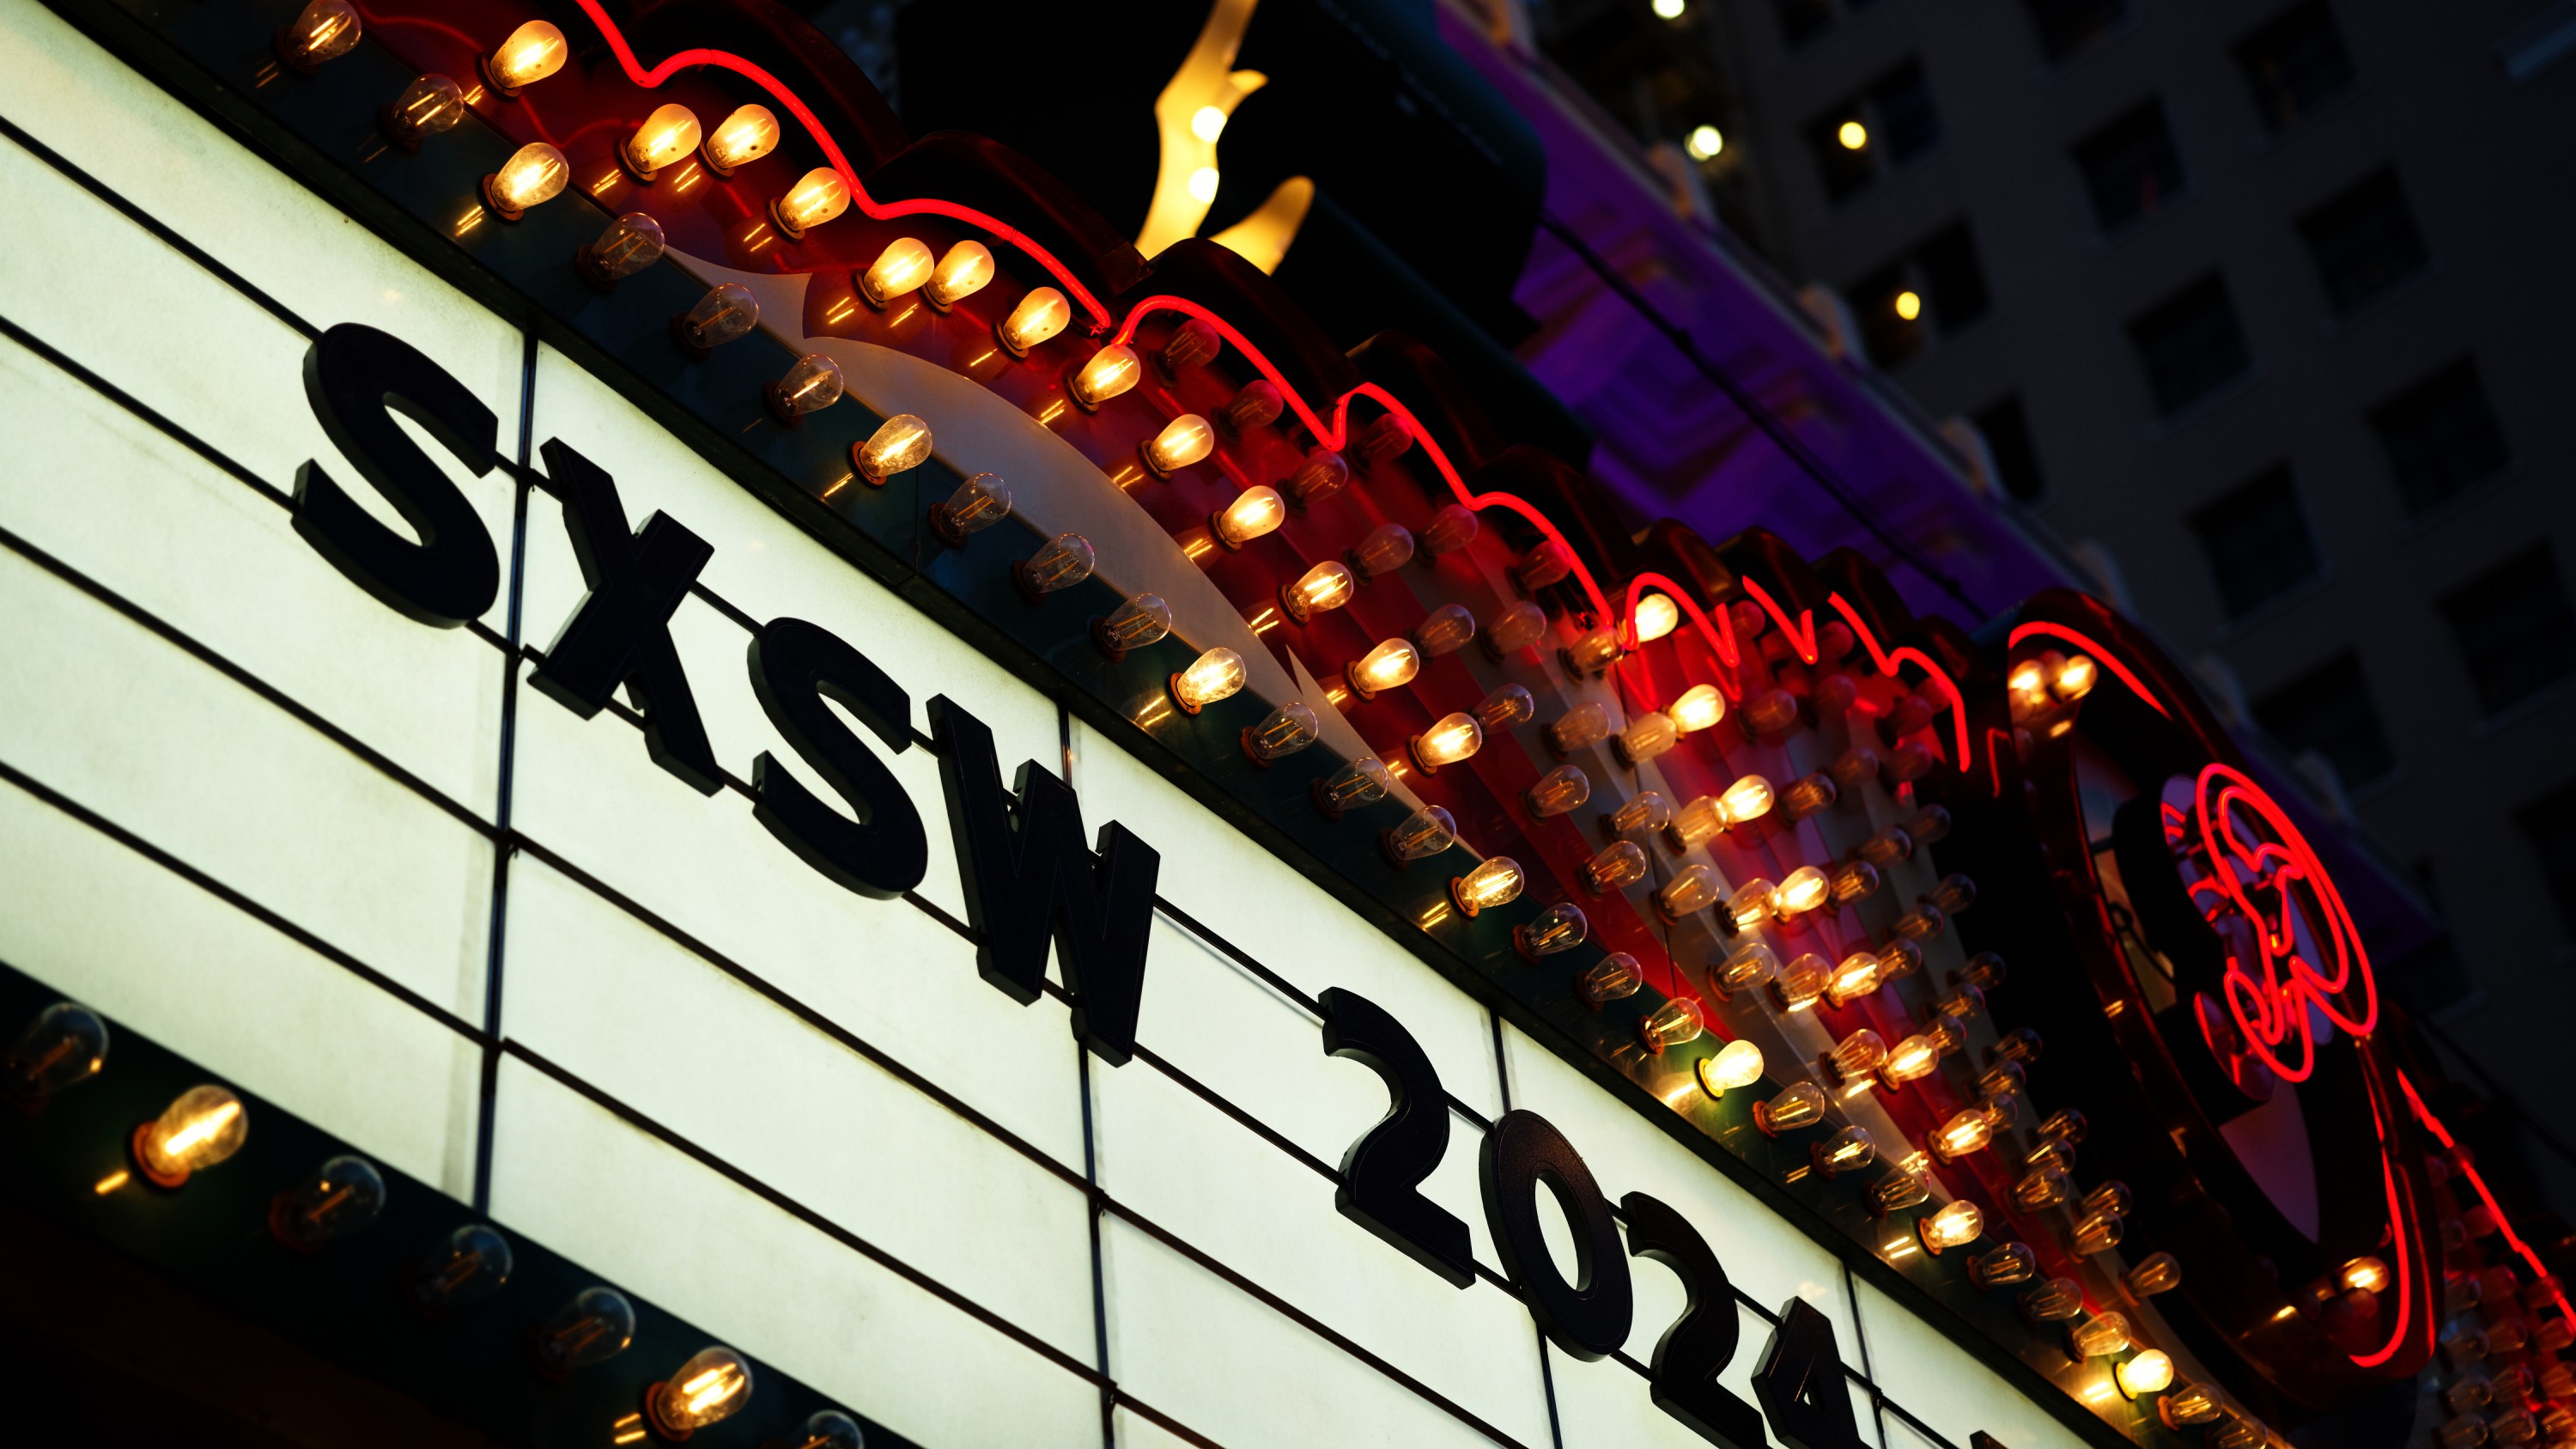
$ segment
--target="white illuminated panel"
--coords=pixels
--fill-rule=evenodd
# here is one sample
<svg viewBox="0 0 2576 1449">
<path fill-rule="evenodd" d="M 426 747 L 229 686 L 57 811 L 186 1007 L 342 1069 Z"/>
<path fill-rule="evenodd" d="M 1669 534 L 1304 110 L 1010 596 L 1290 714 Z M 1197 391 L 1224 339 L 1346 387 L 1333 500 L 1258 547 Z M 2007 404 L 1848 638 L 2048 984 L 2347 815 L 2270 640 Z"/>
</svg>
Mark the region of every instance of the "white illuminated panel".
<svg viewBox="0 0 2576 1449">
<path fill-rule="evenodd" d="M 1954 1445 L 1966 1446 L 1973 1431 L 1983 1431 L 2013 1449 L 2075 1449 L 2083 1440 L 1924 1320 L 1867 1283 L 1855 1284 L 1873 1375 L 1886 1394 Z M 1911 1446 L 1924 1442 L 1891 1417 L 1890 1446 Z M 2117 1395 L 2106 1368 L 2100 1371 L 2099 1393 Z"/>
</svg>

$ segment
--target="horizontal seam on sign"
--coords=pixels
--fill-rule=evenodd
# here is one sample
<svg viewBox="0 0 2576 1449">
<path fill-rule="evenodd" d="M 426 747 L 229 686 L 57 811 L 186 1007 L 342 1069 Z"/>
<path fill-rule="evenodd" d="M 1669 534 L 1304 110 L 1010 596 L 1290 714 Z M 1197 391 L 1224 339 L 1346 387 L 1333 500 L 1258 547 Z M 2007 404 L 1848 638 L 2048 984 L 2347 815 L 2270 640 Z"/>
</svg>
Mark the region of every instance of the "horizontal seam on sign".
<svg viewBox="0 0 2576 1449">
<path fill-rule="evenodd" d="M 0 332 L 29 352 L 88 387 L 279 506 L 293 509 L 291 496 L 211 444 L 6 317 L 0 315 Z"/>
<path fill-rule="evenodd" d="M 242 892 L 2 760 L 0 779 L 66 816 L 185 881 L 383 991 L 471 1042 L 488 1046 L 491 1040 L 479 1028 Z"/>
<path fill-rule="evenodd" d="M 1880 1407 L 1893 1414 L 1939 1449 L 1956 1449 L 1955 1444 L 1905 1409 L 1871 1383 L 1868 1390 Z"/>
<path fill-rule="evenodd" d="M 1113 1407 L 1124 1407 L 1180 1438 L 1202 1449 L 1225 1449 L 1224 1445 L 1127 1393 L 1122 1387 L 1113 1382 L 1108 1387 Z"/>
</svg>

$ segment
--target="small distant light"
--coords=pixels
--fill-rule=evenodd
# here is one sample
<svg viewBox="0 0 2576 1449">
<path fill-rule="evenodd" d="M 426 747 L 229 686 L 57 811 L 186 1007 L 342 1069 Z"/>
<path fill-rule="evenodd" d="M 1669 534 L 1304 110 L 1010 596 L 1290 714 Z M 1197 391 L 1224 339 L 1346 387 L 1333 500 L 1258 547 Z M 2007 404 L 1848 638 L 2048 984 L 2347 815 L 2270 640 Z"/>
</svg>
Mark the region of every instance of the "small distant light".
<svg viewBox="0 0 2576 1449">
<path fill-rule="evenodd" d="M 1669 21 L 1679 20 L 1685 13 L 1685 0 L 1652 0 L 1652 10 L 1657 17 Z"/>
<path fill-rule="evenodd" d="M 1918 293 L 1911 290 L 1907 290 L 1899 292 L 1892 303 L 1895 313 L 1900 319 L 1911 322 L 1919 318 L 1922 310 L 1922 301 Z"/>
<path fill-rule="evenodd" d="M 1187 184 L 1189 196 L 1201 204 L 1212 203 L 1218 192 L 1220 177 L 1215 167 L 1202 167 L 1192 172 Z"/>
<path fill-rule="evenodd" d="M 1858 119 L 1842 122 L 1836 133 L 1838 142 L 1846 149 L 1855 151 L 1865 148 L 1869 139 L 1867 128 Z"/>
<path fill-rule="evenodd" d="M 1191 128 L 1194 135 L 1203 142 L 1213 143 L 1218 139 L 1228 120 L 1227 112 L 1215 106 L 1206 106 L 1199 109 L 1192 117 Z"/>
<path fill-rule="evenodd" d="M 1685 145 L 1686 152 L 1693 160 L 1706 161 L 1722 152 L 1724 142 L 1722 134 L 1715 126 L 1704 124 L 1694 128 L 1688 135 Z M 1676 3 L 1673 7 L 1673 12 L 1676 16 L 1681 8 Z"/>
</svg>

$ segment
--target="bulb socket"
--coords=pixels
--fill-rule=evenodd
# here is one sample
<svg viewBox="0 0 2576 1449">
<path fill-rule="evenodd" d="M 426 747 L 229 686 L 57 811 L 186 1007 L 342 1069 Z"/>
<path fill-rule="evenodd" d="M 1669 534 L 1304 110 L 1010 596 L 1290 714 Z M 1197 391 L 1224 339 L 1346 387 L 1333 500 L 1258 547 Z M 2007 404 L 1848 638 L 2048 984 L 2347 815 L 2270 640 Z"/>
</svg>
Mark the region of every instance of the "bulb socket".
<svg viewBox="0 0 2576 1449">
<path fill-rule="evenodd" d="M 477 57 L 477 70 L 486 88 L 499 99 L 514 102 L 520 100 L 521 89 L 506 85 L 499 78 L 493 66 L 493 56 L 487 52 Z"/>
<path fill-rule="evenodd" d="M 148 1149 L 152 1135 L 157 1127 L 157 1122 L 148 1120 L 136 1126 L 128 1139 L 129 1157 L 138 1177 L 153 1186 L 166 1190 L 176 1190 L 185 1185 L 192 1174 L 183 1166 L 174 1172 L 165 1172 L 153 1166 Z"/>
<path fill-rule="evenodd" d="M 805 230 L 787 218 L 780 203 L 783 198 L 774 198 L 767 204 L 767 214 L 774 228 L 782 237 L 791 242 L 801 242 L 805 235 Z"/>
<path fill-rule="evenodd" d="M 485 175 L 478 184 L 478 190 L 485 209 L 499 220 L 516 223 L 525 216 L 524 208 L 511 207 L 499 200 L 496 188 L 498 177 L 495 173 Z"/>
</svg>

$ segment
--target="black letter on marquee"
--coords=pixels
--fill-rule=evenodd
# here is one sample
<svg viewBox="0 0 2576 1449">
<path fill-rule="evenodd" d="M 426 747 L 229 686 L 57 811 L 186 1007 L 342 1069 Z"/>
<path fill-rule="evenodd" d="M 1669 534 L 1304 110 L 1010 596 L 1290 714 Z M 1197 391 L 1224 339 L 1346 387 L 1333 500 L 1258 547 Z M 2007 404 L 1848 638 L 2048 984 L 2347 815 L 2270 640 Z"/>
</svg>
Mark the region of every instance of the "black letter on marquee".
<svg viewBox="0 0 2576 1449">
<path fill-rule="evenodd" d="M 1391 1103 L 1387 1116 L 1345 1150 L 1336 1209 L 1461 1290 L 1475 1282 L 1468 1224 L 1427 1199 L 1417 1190 L 1444 1155 L 1450 1132 L 1448 1104 L 1431 1061 L 1403 1026 L 1376 1004 L 1345 990 L 1329 987 L 1320 996 L 1324 1050 L 1331 1056 L 1352 1058 L 1371 1068 L 1383 1081 Z"/>
<path fill-rule="evenodd" d="M 1785 1309 L 1752 1381 L 1771 1430 L 1790 1449 L 1860 1449 L 1860 1440 L 1844 1372 L 1829 1319 L 1801 1298 L 1793 1298 Z"/>
<path fill-rule="evenodd" d="M 1657 1407 L 1722 1449 L 1766 1449 L 1760 1413 L 1717 1381 L 1739 1347 L 1741 1327 L 1731 1285 L 1723 1267 L 1701 1236 L 1677 1210 L 1647 1194 L 1630 1192 L 1620 1203 L 1628 1224 L 1629 1254 L 1660 1262 L 1678 1275 L 1688 1296 L 1685 1311 L 1661 1336 L 1652 1359 L 1651 1396 Z"/>
<path fill-rule="evenodd" d="M 494 468 L 497 419 L 461 383 L 413 347 L 381 331 L 355 323 L 332 326 L 310 345 L 303 366 L 308 403 L 332 442 L 420 536 L 416 544 L 369 516 L 311 459 L 299 466 L 294 489 L 293 527 L 329 562 L 380 601 L 416 621 L 455 628 L 487 612 L 497 596 L 500 570 L 493 541 L 467 499 L 391 417 L 395 409 L 409 416 L 478 477 Z"/>
<path fill-rule="evenodd" d="M 1488 1225 L 1506 1271 L 1542 1332 L 1563 1351 L 1583 1361 L 1596 1361 L 1619 1349 L 1629 1334 L 1633 1317 L 1633 1286 L 1610 1208 L 1581 1157 L 1558 1129 L 1534 1111 L 1507 1111 L 1486 1135 L 1480 1159 L 1482 1193 Z M 1568 1284 L 1556 1269 L 1542 1235 L 1538 1189 L 1543 1181 L 1572 1226 L 1577 1260 L 1576 1282 Z"/>
<path fill-rule="evenodd" d="M 541 449 L 589 593 L 558 632 L 531 684 L 584 719 L 595 716 L 622 682 L 644 715 L 648 751 L 655 763 L 710 796 L 724 784 L 667 625 L 711 553 L 711 546 L 658 510 L 631 537 L 612 477 L 558 440 L 549 439 Z"/>
<path fill-rule="evenodd" d="M 748 646 L 748 665 L 752 686 L 769 719 L 792 749 L 851 807 L 856 823 L 829 808 L 765 750 L 754 761 L 755 818 L 811 867 L 852 892 L 881 899 L 898 897 L 919 884 L 927 868 L 925 827 L 912 800 L 875 752 L 826 705 L 826 699 L 841 704 L 894 752 L 911 746 L 907 693 L 845 641 L 811 622 L 783 617 L 769 622 Z"/>
<path fill-rule="evenodd" d="M 1017 778 L 1017 824 L 1000 782 L 991 730 L 954 702 L 938 695 L 926 707 L 941 754 L 942 775 L 970 923 L 979 935 L 978 966 L 983 979 L 1025 1005 L 1041 995 L 1050 934 L 1073 1005 L 1072 1027 L 1078 1039 L 1113 1066 L 1124 1065 L 1132 1054 L 1159 869 L 1159 853 L 1114 821 L 1099 829 L 1097 857 L 1085 846 L 1078 799 L 1066 784 L 1032 761 L 1021 764 Z"/>
</svg>

